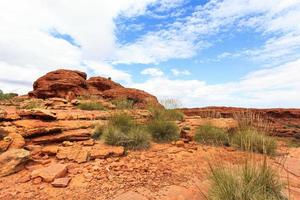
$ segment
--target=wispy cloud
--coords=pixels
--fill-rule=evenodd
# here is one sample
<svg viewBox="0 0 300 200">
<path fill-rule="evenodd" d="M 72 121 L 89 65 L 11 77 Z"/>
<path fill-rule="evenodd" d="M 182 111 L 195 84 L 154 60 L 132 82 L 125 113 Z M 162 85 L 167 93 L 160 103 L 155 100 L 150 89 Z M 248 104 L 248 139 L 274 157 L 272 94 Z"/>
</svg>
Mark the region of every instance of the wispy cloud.
<svg viewBox="0 0 300 200">
<path fill-rule="evenodd" d="M 163 71 L 162 71 L 158 68 L 148 68 L 144 69 L 142 72 L 141 70 L 141 74 L 145 75 L 149 75 L 153 77 L 157 77 L 162 76 L 164 75 Z"/>
</svg>

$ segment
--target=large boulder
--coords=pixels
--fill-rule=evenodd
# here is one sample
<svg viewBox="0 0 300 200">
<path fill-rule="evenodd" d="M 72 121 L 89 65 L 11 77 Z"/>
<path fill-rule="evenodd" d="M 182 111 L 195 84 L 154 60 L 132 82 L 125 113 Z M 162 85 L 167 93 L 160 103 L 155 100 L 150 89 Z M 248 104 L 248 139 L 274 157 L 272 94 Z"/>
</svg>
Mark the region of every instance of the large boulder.
<svg viewBox="0 0 300 200">
<path fill-rule="evenodd" d="M 29 92 L 29 96 L 33 97 L 47 99 L 45 98 L 59 97 L 64 98 L 69 100 L 73 99 L 78 96 L 97 96 L 102 97 L 108 99 L 112 99 L 131 100 L 135 103 L 134 107 L 143 108 L 149 105 L 161 106 L 158 102 L 155 96 L 149 94 L 141 90 L 126 88 L 119 84 L 113 81 L 109 78 L 99 77 L 92 77 L 86 80 L 86 74 L 83 72 L 68 70 L 60 69 L 46 74 L 33 83 L 33 91 Z"/>
<path fill-rule="evenodd" d="M 10 149 L 0 155 L 0 177 L 6 176 L 17 172 L 23 169 L 24 165 L 26 162 L 30 157 L 30 152 L 26 150 L 22 149 Z"/>
<path fill-rule="evenodd" d="M 116 89 L 107 90 L 103 92 L 103 96 L 104 98 L 113 99 L 125 99 L 130 100 L 133 102 L 135 107 L 140 108 L 144 108 L 146 104 L 147 105 L 156 106 L 160 105 L 156 97 L 147 93 L 144 91 L 136 89 L 130 88 L 114 88 Z"/>
<path fill-rule="evenodd" d="M 41 77 L 35 81 L 33 87 L 33 91 L 29 93 L 29 96 L 40 98 L 60 97 L 65 98 L 68 96 L 77 95 L 75 96 L 83 95 L 85 94 L 87 89 L 86 76 L 87 76 L 84 72 L 68 70 L 60 69 L 61 70 L 52 71 Z"/>
</svg>

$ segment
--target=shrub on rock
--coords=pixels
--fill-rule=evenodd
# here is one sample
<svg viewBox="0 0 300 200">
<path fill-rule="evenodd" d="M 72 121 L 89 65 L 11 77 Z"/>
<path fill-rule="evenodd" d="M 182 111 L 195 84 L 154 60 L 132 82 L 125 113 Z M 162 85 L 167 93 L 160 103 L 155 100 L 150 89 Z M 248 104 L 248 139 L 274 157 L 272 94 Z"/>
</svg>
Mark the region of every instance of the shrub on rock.
<svg viewBox="0 0 300 200">
<path fill-rule="evenodd" d="M 105 110 L 105 107 L 101 104 L 97 102 L 83 102 L 85 103 L 80 103 L 77 107 L 82 110 Z"/>
<path fill-rule="evenodd" d="M 152 121 L 148 124 L 148 129 L 151 134 L 153 139 L 158 142 L 167 142 L 177 140 L 179 137 L 179 129 L 177 125 L 173 122 L 162 120 L 157 119 Z"/>
<path fill-rule="evenodd" d="M 104 128 L 103 133 L 103 138 L 106 144 L 117 146 L 122 146 L 126 148 L 127 149 L 144 149 L 149 147 L 150 145 L 151 137 L 149 133 L 146 129 L 139 125 L 135 124 L 131 117 L 125 114 L 119 114 L 111 117 L 107 127 Z"/>
</svg>

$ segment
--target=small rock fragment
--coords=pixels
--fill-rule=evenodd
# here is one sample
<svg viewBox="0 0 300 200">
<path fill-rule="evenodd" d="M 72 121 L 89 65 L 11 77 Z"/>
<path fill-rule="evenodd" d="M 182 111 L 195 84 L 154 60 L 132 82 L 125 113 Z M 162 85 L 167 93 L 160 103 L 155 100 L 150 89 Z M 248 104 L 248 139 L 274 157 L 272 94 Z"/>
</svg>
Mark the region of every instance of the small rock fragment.
<svg viewBox="0 0 300 200">
<path fill-rule="evenodd" d="M 62 188 L 63 187 L 67 187 L 71 179 L 72 178 L 66 177 L 62 178 L 57 178 L 50 184 L 54 187 L 58 187 Z"/>
</svg>

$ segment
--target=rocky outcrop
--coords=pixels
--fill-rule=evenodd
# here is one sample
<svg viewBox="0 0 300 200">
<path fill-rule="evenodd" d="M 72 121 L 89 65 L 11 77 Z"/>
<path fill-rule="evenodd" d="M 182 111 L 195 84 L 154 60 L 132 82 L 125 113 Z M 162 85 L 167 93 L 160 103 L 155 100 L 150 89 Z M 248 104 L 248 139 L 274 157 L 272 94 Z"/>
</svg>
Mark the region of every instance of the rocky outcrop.
<svg viewBox="0 0 300 200">
<path fill-rule="evenodd" d="M 12 149 L 5 152 L 0 155 L 0 177 L 6 176 L 14 173 L 19 171 L 23 169 L 25 163 L 29 158 L 30 154 L 29 151 L 22 149 Z"/>
<path fill-rule="evenodd" d="M 244 118 L 252 118 L 253 122 L 259 124 L 264 124 L 268 128 L 270 133 L 273 135 L 285 137 L 293 136 L 294 137 L 300 137 L 300 109 L 284 109 L 280 108 L 268 109 L 261 109 L 228 107 L 205 107 L 203 108 L 199 108 L 181 109 L 185 115 L 190 117 L 195 116 L 206 118 L 234 118 L 240 120 Z"/>
<path fill-rule="evenodd" d="M 50 72 L 36 80 L 33 86 L 33 91 L 29 92 L 29 96 L 39 98 L 46 99 L 56 97 L 64 98 L 69 100 L 73 99 L 78 96 L 92 96 L 94 95 L 110 99 L 124 99 L 131 100 L 135 103 L 135 107 L 143 108 L 149 105 L 160 105 L 155 97 L 143 91 L 135 89 L 126 88 L 119 84 L 113 81 L 109 78 L 99 77 L 92 77 L 88 80 L 86 79 L 87 75 L 83 72 L 68 70 L 62 69 Z"/>
</svg>

